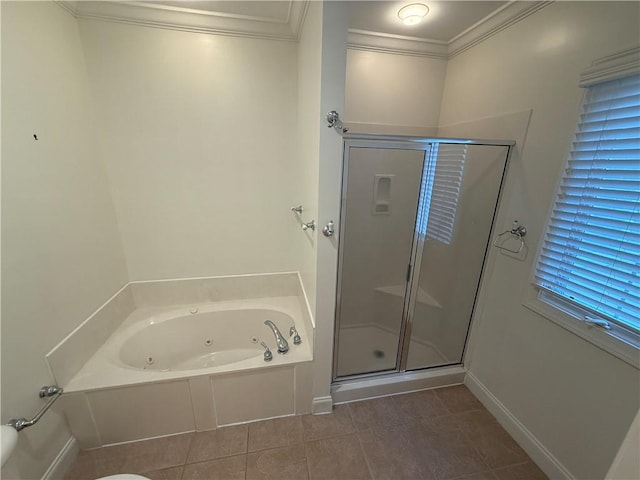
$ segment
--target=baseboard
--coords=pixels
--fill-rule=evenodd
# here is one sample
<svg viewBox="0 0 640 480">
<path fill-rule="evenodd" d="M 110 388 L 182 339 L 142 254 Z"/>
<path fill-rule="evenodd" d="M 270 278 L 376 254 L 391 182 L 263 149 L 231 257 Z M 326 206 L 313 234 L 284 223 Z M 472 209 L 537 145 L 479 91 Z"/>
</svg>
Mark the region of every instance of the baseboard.
<svg viewBox="0 0 640 480">
<path fill-rule="evenodd" d="M 64 478 L 66 473 L 68 472 L 80 451 L 79 445 L 75 437 L 71 436 L 42 477 L 42 480 L 58 480 Z"/>
<path fill-rule="evenodd" d="M 333 408 L 333 401 L 331 396 L 324 396 L 322 397 L 314 397 L 312 404 L 312 414 L 316 415 L 319 414 L 324 414 L 331 413 Z"/>
<path fill-rule="evenodd" d="M 575 478 L 562 464 L 495 396 L 491 393 L 487 387 L 470 372 L 466 373 L 465 384 L 469 389 L 498 421 L 502 426 L 514 439 L 520 446 L 548 477 L 552 479 L 561 479 L 574 480 Z"/>
</svg>

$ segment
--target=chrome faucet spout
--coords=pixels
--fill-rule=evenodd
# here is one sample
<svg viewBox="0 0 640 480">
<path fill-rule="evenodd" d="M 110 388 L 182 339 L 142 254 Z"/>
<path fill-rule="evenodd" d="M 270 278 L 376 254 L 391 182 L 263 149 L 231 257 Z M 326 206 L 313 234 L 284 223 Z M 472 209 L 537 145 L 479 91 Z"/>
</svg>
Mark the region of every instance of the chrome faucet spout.
<svg viewBox="0 0 640 480">
<path fill-rule="evenodd" d="M 277 350 L 277 354 L 284 354 L 288 352 L 289 348 L 288 342 L 286 340 L 282 335 L 275 324 L 270 320 L 265 320 L 264 324 L 271 328 L 276 340 Z"/>
</svg>

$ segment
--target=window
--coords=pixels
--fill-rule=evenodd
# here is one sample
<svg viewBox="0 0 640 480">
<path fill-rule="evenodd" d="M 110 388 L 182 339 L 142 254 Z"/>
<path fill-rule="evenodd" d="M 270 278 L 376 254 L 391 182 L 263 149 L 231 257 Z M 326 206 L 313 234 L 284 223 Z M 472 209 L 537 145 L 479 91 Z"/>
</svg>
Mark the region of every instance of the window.
<svg viewBox="0 0 640 480">
<path fill-rule="evenodd" d="M 465 161 L 467 153 L 467 145 L 461 144 L 442 144 L 434 143 L 431 147 L 428 164 L 423 176 L 421 190 L 421 197 L 419 201 L 419 220 L 418 231 L 427 237 L 439 241 L 447 245 L 451 244 L 462 182 Z"/>
<path fill-rule="evenodd" d="M 636 348 L 640 347 L 640 75 L 633 75 L 596 84 L 588 87 L 573 146 L 554 206 L 548 222 L 546 234 L 537 259 L 533 282 L 539 291 L 538 298 L 545 303 L 583 323 L 586 328 L 594 329 Z M 634 365 L 638 358 L 634 355 Z"/>
</svg>

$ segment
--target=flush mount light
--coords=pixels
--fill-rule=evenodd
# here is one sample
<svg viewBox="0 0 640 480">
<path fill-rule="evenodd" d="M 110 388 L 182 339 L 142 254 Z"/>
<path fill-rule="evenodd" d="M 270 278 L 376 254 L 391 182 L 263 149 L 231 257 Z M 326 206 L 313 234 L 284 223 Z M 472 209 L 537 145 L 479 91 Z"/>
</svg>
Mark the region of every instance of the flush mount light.
<svg viewBox="0 0 640 480">
<path fill-rule="evenodd" d="M 421 22 L 427 14 L 429 10 L 427 6 L 419 3 L 411 4 L 402 7 L 398 12 L 398 16 L 402 21 L 404 25 L 415 25 Z"/>
</svg>

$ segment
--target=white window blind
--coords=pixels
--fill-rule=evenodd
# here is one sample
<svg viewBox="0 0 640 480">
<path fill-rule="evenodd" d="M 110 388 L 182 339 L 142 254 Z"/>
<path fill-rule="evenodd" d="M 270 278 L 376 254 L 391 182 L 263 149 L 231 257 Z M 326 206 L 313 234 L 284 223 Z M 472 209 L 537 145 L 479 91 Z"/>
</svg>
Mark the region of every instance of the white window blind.
<svg viewBox="0 0 640 480">
<path fill-rule="evenodd" d="M 419 232 L 429 238 L 437 240 L 450 245 L 453 235 L 456 215 L 462 182 L 465 161 L 468 147 L 464 144 L 432 144 L 428 165 L 423 176 L 419 209 L 420 219 Z"/>
<path fill-rule="evenodd" d="M 607 321 L 636 333 L 640 332 L 640 75 L 631 76 L 595 85 L 588 88 L 574 143 L 549 222 L 546 235 L 539 255 L 534 277 L 535 284 L 552 296 L 586 310 L 583 320 L 609 328 Z"/>
</svg>

